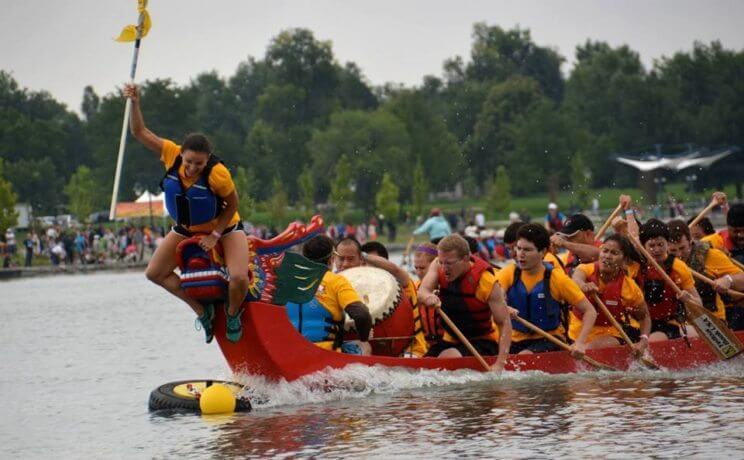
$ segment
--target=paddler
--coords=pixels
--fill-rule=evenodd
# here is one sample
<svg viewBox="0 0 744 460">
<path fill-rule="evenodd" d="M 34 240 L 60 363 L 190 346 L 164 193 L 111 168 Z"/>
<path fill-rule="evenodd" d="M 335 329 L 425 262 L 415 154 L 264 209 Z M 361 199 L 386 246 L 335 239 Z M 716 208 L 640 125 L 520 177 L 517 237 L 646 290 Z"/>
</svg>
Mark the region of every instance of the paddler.
<svg viewBox="0 0 744 460">
<path fill-rule="evenodd" d="M 506 267 L 496 273 L 497 281 L 505 292 L 509 307 L 517 310 L 519 316 L 529 321 L 549 333 L 561 339 L 565 338 L 567 317 L 564 305 L 573 305 L 583 316 L 583 323 L 579 333 L 571 347 L 573 356 L 579 356 L 584 353 L 589 332 L 593 326 L 597 313 L 582 291 L 563 271 L 555 269 L 543 260 L 550 243 L 549 233 L 543 226 L 536 224 L 526 224 L 520 228 L 517 235 L 516 258 L 517 263 Z M 533 332 L 514 320 L 510 353 L 536 353 L 559 350 L 557 345 Z"/>
<path fill-rule="evenodd" d="M 667 284 L 664 279 L 650 263 L 642 262 L 633 277 L 643 291 L 652 322 L 650 341 L 655 341 L 678 338 L 684 333 L 685 311 L 682 303 L 691 301 L 700 304 L 701 300 L 688 266 L 681 260 L 668 252 L 669 232 L 667 225 L 657 219 L 653 218 L 641 225 L 639 231 L 640 241 L 647 251 L 664 270 L 682 291 L 679 298 L 672 287 Z M 695 330 L 691 327 L 686 329 L 687 335 L 696 336 Z"/>
<path fill-rule="evenodd" d="M 441 324 L 441 320 L 438 315 L 435 308 L 427 306 L 419 300 L 415 307 L 417 309 L 422 322 L 423 332 L 428 346 L 432 346 L 435 343 L 440 340 L 443 335 L 444 331 Z M 419 244 L 414 251 L 414 269 L 418 279 L 414 284 L 417 292 L 420 286 L 421 281 L 438 254 L 436 245 L 427 242 Z"/>
<path fill-rule="evenodd" d="M 709 242 L 712 247 L 727 252 L 732 258 L 741 263 L 744 263 L 744 203 L 738 203 L 731 206 L 726 216 L 727 228 L 717 233 L 701 238 L 701 241 Z"/>
<path fill-rule="evenodd" d="M 213 340 L 214 308 L 212 304 L 205 305 L 187 296 L 181 288 L 180 277 L 173 272 L 177 265 L 175 254 L 177 245 L 182 241 L 195 235 L 202 235 L 199 245 L 206 252 L 211 251 L 219 241 L 222 246 L 227 270 L 230 275 L 228 301 L 226 305 L 226 337 L 236 343 L 242 335 L 241 307 L 249 288 L 249 262 L 248 243 L 238 211 L 238 195 L 229 171 L 213 153 L 209 140 L 203 134 L 188 134 L 180 145 L 158 136 L 146 127 L 140 106 L 140 97 L 137 85 L 126 85 L 122 94 L 132 101 L 131 107 L 130 128 L 132 135 L 147 148 L 158 155 L 165 168 L 166 172 L 161 184 L 165 194 L 165 204 L 169 214 L 177 222 L 154 253 L 146 270 L 146 277 L 188 304 L 198 316 L 198 323 L 204 330 L 207 344 Z"/>
<path fill-rule="evenodd" d="M 342 351 L 353 354 L 371 355 L 371 347 L 368 342 L 370 332 L 372 328 L 372 319 L 367 307 L 362 301 L 355 289 L 347 279 L 331 271 L 335 253 L 333 240 L 326 235 L 317 235 L 303 244 L 302 255 L 312 261 L 323 265 L 328 268 L 322 279 L 314 300 L 305 304 L 287 304 L 287 313 L 294 326 L 306 339 L 327 350 Z M 359 336 L 359 340 L 344 345 L 343 338 L 344 311 L 353 320 Z"/>
<path fill-rule="evenodd" d="M 593 222 L 586 216 L 582 214 L 575 214 L 566 219 L 562 229 L 554 234 L 550 239 L 552 246 L 558 249 L 566 249 L 568 254 L 563 262 L 563 268 L 568 274 L 572 273 L 573 269 L 581 263 L 589 263 L 597 260 L 599 253 L 599 242 L 595 242 L 594 227 Z"/>
<path fill-rule="evenodd" d="M 418 293 L 420 301 L 428 307 L 440 307 L 465 337 L 481 355 L 499 355 L 492 369 L 502 370 L 507 359 L 511 338 L 511 322 L 502 291 L 496 282 L 496 278 L 492 267 L 480 258 L 471 255 L 467 241 L 461 235 L 453 234 L 444 237 L 437 245 L 437 262 L 431 264 L 421 283 Z M 439 357 L 459 357 L 471 354 L 466 345 L 458 340 L 454 331 L 444 324 L 444 336 L 429 349 L 428 356 Z M 500 337 L 494 327 L 494 322 L 499 329 Z"/>
<path fill-rule="evenodd" d="M 343 271 L 352 268 L 367 265 L 379 268 L 388 272 L 396 279 L 402 291 L 408 298 L 412 307 L 418 304 L 416 287 L 406 270 L 395 264 L 387 259 L 387 249 L 379 242 L 367 243 L 369 248 L 377 253 L 371 254 L 363 251 L 357 240 L 353 237 L 346 237 L 337 243 L 336 248 L 337 267 L 341 276 L 343 276 Z M 426 354 L 428 347 L 423 331 L 423 327 L 419 310 L 413 307 L 413 317 L 414 329 L 412 333 L 411 346 L 404 352 L 403 357 L 422 357 Z"/>
<path fill-rule="evenodd" d="M 629 338 L 635 342 L 632 346 L 641 355 L 648 346 L 651 322 L 642 291 L 626 271 L 626 263 L 634 252 L 631 243 L 624 237 L 618 234 L 607 236 L 601 246 L 598 261 L 587 264 L 580 264 L 574 271 L 572 278 L 584 293 L 598 312 L 596 321 L 587 338 L 588 349 L 609 347 L 624 343 L 621 334 L 601 310 L 594 296 L 598 296 L 614 317 L 623 327 Z M 569 337 L 573 340 L 577 339 L 583 325 L 582 314 L 573 308 L 569 313 Z M 631 316 L 641 328 L 634 327 L 630 320 Z"/>
<path fill-rule="evenodd" d="M 744 288 L 744 272 L 738 267 L 721 251 L 712 247 L 706 242 L 692 242 L 690 230 L 685 222 L 681 220 L 672 220 L 667 223 L 669 230 L 669 252 L 684 261 L 689 267 L 714 281 L 714 286 L 700 280 L 695 279 L 695 286 L 702 300 L 702 304 L 722 320 L 726 320 L 729 315 L 736 322 L 735 313 L 727 314 L 727 310 L 733 306 L 726 305 L 723 299 L 729 289 L 740 291 Z M 744 324 L 729 324 L 734 330 L 741 329 Z"/>
</svg>

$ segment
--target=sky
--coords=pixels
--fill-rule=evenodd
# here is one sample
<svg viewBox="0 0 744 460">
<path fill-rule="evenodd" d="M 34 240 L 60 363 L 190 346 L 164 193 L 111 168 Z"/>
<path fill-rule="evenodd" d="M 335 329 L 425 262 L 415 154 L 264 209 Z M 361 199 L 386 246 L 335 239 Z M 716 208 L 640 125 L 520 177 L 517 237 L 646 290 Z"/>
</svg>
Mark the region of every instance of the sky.
<svg viewBox="0 0 744 460">
<path fill-rule="evenodd" d="M 744 49 L 744 2 L 733 0 L 574 0 L 459 1 L 379 0 L 369 1 L 341 0 L 288 1 L 284 0 L 150 0 L 148 9 L 154 23 L 148 37 L 143 41 L 136 80 L 169 78 L 182 85 L 201 72 L 214 70 L 228 78 L 249 55 L 261 60 L 270 41 L 282 30 L 298 27 L 311 29 L 318 40 L 330 40 L 338 62 L 354 61 L 373 86 L 390 82 L 418 86 L 425 75 L 442 76 L 442 62 L 457 55 L 470 57 L 472 25 L 478 21 L 507 28 L 529 29 L 536 44 L 556 49 L 567 59 L 563 73 L 571 71 L 575 47 L 588 39 L 605 41 L 614 46 L 626 44 L 639 53 L 647 69 L 654 61 L 677 51 L 689 51 L 696 40 L 706 43 L 719 39 L 727 49 Z M 0 18 L 0 69 L 12 74 L 22 87 L 46 91 L 78 113 L 84 87 L 91 84 L 98 94 L 107 94 L 128 81 L 133 47 L 113 40 L 124 25 L 137 22 L 136 0 L 5 0 Z"/>
</svg>

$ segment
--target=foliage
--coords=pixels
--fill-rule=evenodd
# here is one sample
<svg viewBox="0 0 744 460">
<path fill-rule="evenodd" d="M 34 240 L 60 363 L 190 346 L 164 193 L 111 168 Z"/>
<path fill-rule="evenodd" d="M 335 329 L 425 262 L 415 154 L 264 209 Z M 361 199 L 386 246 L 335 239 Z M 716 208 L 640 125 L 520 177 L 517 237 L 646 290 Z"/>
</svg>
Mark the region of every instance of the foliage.
<svg viewBox="0 0 744 460">
<path fill-rule="evenodd" d="M 336 218 L 342 221 L 345 219 L 348 205 L 352 197 L 352 192 L 350 176 L 351 176 L 351 163 L 346 155 L 342 155 L 335 166 L 333 183 L 331 183 L 330 200 L 335 212 Z"/>
<path fill-rule="evenodd" d="M 273 180 L 272 195 L 269 201 L 269 209 L 273 226 L 274 225 L 280 226 L 284 224 L 287 213 L 288 199 L 282 180 L 277 175 Z"/>
<path fill-rule="evenodd" d="M 421 159 L 419 157 L 413 176 L 412 196 L 413 210 L 415 216 L 419 216 L 423 214 L 424 209 L 424 205 L 426 201 L 429 187 L 425 174 Z"/>
<path fill-rule="evenodd" d="M 314 212 L 314 201 L 315 187 L 312 176 L 312 172 L 307 166 L 298 177 L 298 188 L 300 192 L 300 198 L 299 203 L 301 205 L 306 218 L 308 218 L 312 216 Z"/>
<path fill-rule="evenodd" d="M 15 210 L 16 199 L 17 199 L 16 195 L 13 191 L 11 183 L 5 179 L 3 162 L 0 158 L 0 232 L 4 233 L 9 227 L 14 227 L 17 223 L 18 214 Z"/>
<path fill-rule="evenodd" d="M 504 165 L 499 166 L 495 177 L 491 183 L 488 191 L 487 202 L 488 208 L 498 212 L 504 212 L 508 210 L 511 203 L 511 182 L 505 167 Z"/>
<path fill-rule="evenodd" d="M 239 165 L 233 178 L 239 199 L 238 204 L 238 212 L 242 220 L 247 220 L 251 216 L 255 209 L 256 205 L 255 191 L 256 187 L 256 174 L 252 168 L 244 168 Z"/>
<path fill-rule="evenodd" d="M 80 166 L 71 177 L 68 183 L 64 188 L 64 193 L 68 199 L 68 210 L 82 222 L 86 220 L 90 214 L 104 204 L 98 191 L 100 187 L 93 176 L 91 170 L 85 166 Z"/>
<path fill-rule="evenodd" d="M 376 211 L 386 216 L 386 219 L 395 222 L 400 212 L 399 189 L 393 181 L 390 173 L 386 172 L 383 176 L 382 183 L 379 190 L 376 195 L 375 200 Z"/>
<path fill-rule="evenodd" d="M 588 205 L 590 191 L 589 186 L 591 178 L 591 172 L 585 165 L 583 159 L 583 155 L 581 152 L 577 152 L 571 159 L 571 189 L 574 199 L 574 204 L 581 209 L 586 209 Z"/>
</svg>

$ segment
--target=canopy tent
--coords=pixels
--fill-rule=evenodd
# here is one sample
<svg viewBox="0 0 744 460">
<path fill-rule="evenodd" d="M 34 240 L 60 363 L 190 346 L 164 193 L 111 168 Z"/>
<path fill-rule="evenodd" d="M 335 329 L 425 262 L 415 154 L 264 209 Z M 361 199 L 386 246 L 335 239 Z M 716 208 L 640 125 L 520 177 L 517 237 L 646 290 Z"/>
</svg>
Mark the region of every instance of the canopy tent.
<svg viewBox="0 0 744 460">
<path fill-rule="evenodd" d="M 157 217 L 167 217 L 168 215 L 164 205 L 164 192 L 158 195 L 154 195 L 146 191 L 133 202 L 123 202 L 117 203 L 115 212 L 116 218 L 145 218 L 150 216 Z"/>
</svg>

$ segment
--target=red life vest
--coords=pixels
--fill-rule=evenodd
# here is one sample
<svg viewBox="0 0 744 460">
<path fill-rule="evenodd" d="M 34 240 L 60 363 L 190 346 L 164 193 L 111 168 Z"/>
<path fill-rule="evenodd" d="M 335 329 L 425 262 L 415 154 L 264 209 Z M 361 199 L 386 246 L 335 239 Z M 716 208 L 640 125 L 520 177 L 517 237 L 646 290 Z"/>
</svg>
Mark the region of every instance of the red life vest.
<svg viewBox="0 0 744 460">
<path fill-rule="evenodd" d="M 443 310 L 466 337 L 470 338 L 484 336 L 494 331 L 491 319 L 492 315 L 488 303 L 478 300 L 475 296 L 482 274 L 486 271 L 492 271 L 491 266 L 480 258 L 470 256 L 471 269 L 450 284 L 445 278 L 443 269 L 440 267 L 438 271 L 439 279 L 439 297 L 441 301 Z M 443 324 L 444 329 L 451 335 L 455 335 L 447 325 Z"/>
<path fill-rule="evenodd" d="M 419 302 L 416 307 L 419 311 L 420 325 L 427 342 L 434 342 L 443 336 L 444 330 L 441 323 L 441 319 L 437 313 L 435 307 L 429 307 L 420 302 Z"/>
<path fill-rule="evenodd" d="M 626 308 L 622 300 L 622 291 L 625 275 L 623 271 L 620 271 L 618 276 L 609 282 L 604 282 L 604 290 L 598 294 L 599 297 L 611 313 L 614 318 L 620 323 L 627 322 L 625 315 Z M 600 309 L 593 297 L 586 297 L 594 306 L 597 311 L 597 317 L 595 322 L 595 326 L 611 326 L 612 324 L 606 316 Z M 587 278 L 587 282 L 591 282 L 598 286 L 600 285 L 599 276 L 599 262 L 594 262 L 594 272 Z M 583 319 L 583 313 L 574 306 L 571 311 L 580 319 Z"/>
<path fill-rule="evenodd" d="M 651 319 L 655 321 L 667 321 L 675 318 L 679 312 L 680 304 L 676 297 L 675 291 L 665 281 L 662 275 L 653 266 L 642 266 L 637 275 L 637 281 L 644 291 L 644 297 L 647 303 Z M 671 276 L 672 271 L 672 267 L 675 257 L 671 255 L 664 262 L 662 266 L 666 273 Z"/>
</svg>

